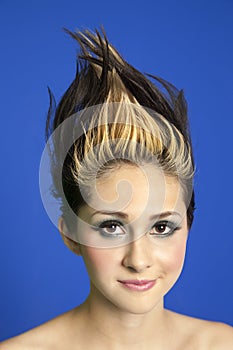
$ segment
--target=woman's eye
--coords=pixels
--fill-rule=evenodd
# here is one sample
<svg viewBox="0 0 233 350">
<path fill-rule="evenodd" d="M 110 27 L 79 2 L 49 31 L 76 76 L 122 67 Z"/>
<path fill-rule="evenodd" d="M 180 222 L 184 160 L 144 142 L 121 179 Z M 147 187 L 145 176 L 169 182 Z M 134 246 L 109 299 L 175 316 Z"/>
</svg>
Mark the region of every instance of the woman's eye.
<svg viewBox="0 0 233 350">
<path fill-rule="evenodd" d="M 117 236 L 125 234 L 124 230 L 121 224 L 117 222 L 111 221 L 109 222 L 104 222 L 99 226 L 100 232 L 101 234 L 109 236 Z"/>
<path fill-rule="evenodd" d="M 151 230 L 148 232 L 152 235 L 157 236 L 168 236 L 172 234 L 176 229 L 175 225 L 166 221 L 164 222 L 160 222 L 155 224 Z"/>
</svg>

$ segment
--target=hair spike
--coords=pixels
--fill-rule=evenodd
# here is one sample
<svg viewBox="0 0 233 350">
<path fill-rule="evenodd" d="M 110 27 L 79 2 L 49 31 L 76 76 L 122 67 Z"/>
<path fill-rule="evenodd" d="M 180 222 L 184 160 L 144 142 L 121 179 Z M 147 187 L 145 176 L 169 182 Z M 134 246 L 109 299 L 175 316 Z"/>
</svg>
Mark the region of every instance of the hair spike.
<svg viewBox="0 0 233 350">
<path fill-rule="evenodd" d="M 52 94 L 49 88 L 50 104 L 46 126 L 47 139 L 51 133 L 67 119 L 76 113 L 93 106 L 102 105 L 98 113 L 94 113 L 86 129 L 85 113 L 80 114 L 80 126 L 84 132 L 82 137 L 74 144 L 65 161 L 63 175 L 63 184 L 64 192 L 69 200 L 71 207 L 77 210 L 77 200 L 78 194 L 77 183 L 88 181 L 92 167 L 97 166 L 98 160 L 102 156 L 101 164 L 109 157 L 114 157 L 115 152 L 120 152 L 123 159 L 126 155 L 136 159 L 145 156 L 147 150 L 158 156 L 165 172 L 179 177 L 185 181 L 193 178 L 193 159 L 187 114 L 187 106 L 184 96 L 183 90 L 179 90 L 173 85 L 161 78 L 150 74 L 143 74 L 126 62 L 113 45 L 109 43 L 104 29 L 102 26 L 100 31 L 96 29 L 94 33 L 89 30 L 72 32 L 64 27 L 64 31 L 68 34 L 78 43 L 80 50 L 77 59 L 77 68 L 75 78 L 63 96 L 56 109 L 54 118 L 52 119 L 55 103 Z M 188 210 L 189 226 L 192 222 L 194 206 L 194 193 Z M 114 102 L 114 121 L 110 120 L 108 106 Z M 56 163 L 53 170 L 55 187 L 56 187 Z M 132 142 L 138 142 L 143 146 L 139 150 Z M 94 149 L 96 145 L 100 145 L 98 156 Z M 103 140 L 113 142 L 109 148 Z M 55 142 L 62 142 L 65 140 L 59 139 Z M 158 85 L 162 86 L 165 92 L 160 89 Z M 56 153 L 55 157 L 59 158 L 60 154 Z M 57 191 L 59 197 L 59 185 Z"/>
</svg>

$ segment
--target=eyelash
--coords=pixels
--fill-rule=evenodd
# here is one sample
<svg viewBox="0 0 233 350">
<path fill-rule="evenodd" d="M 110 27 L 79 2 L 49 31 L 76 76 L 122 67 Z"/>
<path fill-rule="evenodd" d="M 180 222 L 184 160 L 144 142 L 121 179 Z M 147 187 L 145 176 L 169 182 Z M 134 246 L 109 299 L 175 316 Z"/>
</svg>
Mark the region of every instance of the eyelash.
<svg viewBox="0 0 233 350">
<path fill-rule="evenodd" d="M 102 236 L 110 238 L 119 237 L 124 235 L 122 234 L 117 234 L 104 232 L 104 229 L 109 228 L 111 226 L 122 227 L 120 228 L 124 231 L 122 223 L 116 220 L 107 220 L 105 221 L 104 221 L 99 224 L 97 224 L 96 230 L 99 231 Z"/>
<path fill-rule="evenodd" d="M 110 238 L 121 237 L 126 233 L 124 229 L 124 225 L 120 222 L 116 220 L 106 220 L 96 225 L 95 228 L 96 231 L 99 231 L 102 236 Z M 152 234 L 150 235 L 159 238 L 165 238 L 171 236 L 177 231 L 182 228 L 177 226 L 174 222 L 166 220 L 164 220 L 158 222 L 152 226 L 152 228 L 148 231 L 149 233 L 155 228 L 161 226 L 165 226 L 165 229 L 169 227 L 169 232 L 165 233 L 158 233 Z M 110 233 L 104 232 L 104 229 L 108 228 L 112 227 L 110 226 L 120 227 L 123 232 L 124 230 L 124 233 Z"/>
<path fill-rule="evenodd" d="M 163 220 L 165 221 L 160 221 L 155 224 L 149 232 L 154 228 L 161 226 L 165 226 L 165 230 L 167 228 L 169 228 L 169 232 L 165 233 L 158 233 L 154 234 L 155 237 L 164 238 L 171 236 L 178 230 L 182 228 L 180 227 L 178 227 L 176 223 L 172 222 L 173 221 Z"/>
</svg>

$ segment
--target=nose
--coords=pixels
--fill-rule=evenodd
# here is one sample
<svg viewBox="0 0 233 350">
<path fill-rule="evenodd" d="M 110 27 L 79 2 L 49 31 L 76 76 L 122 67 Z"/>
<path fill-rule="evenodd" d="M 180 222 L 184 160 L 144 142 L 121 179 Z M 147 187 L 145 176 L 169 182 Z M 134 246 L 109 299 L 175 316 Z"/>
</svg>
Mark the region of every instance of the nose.
<svg viewBox="0 0 233 350">
<path fill-rule="evenodd" d="M 148 244 L 149 243 L 146 236 L 144 236 L 130 243 L 126 246 L 126 251 L 123 260 L 123 266 L 131 270 L 132 271 L 139 273 L 151 267 L 152 265 L 152 255 L 150 250 Z"/>
</svg>

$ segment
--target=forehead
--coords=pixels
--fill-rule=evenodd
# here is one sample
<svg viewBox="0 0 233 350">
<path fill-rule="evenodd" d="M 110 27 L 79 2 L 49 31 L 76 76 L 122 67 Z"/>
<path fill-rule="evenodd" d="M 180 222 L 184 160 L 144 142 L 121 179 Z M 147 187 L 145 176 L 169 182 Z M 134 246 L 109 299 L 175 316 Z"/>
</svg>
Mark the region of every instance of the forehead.
<svg viewBox="0 0 233 350">
<path fill-rule="evenodd" d="M 140 165 L 134 165 L 124 164 L 113 169 L 99 178 L 97 178 L 95 183 L 91 188 L 88 204 L 93 210 L 118 212 L 121 211 L 127 212 L 131 216 L 141 216 L 142 213 L 155 214 L 165 211 L 183 210 L 184 205 L 182 189 L 177 179 L 167 175 L 159 168 L 152 164 Z"/>
</svg>

